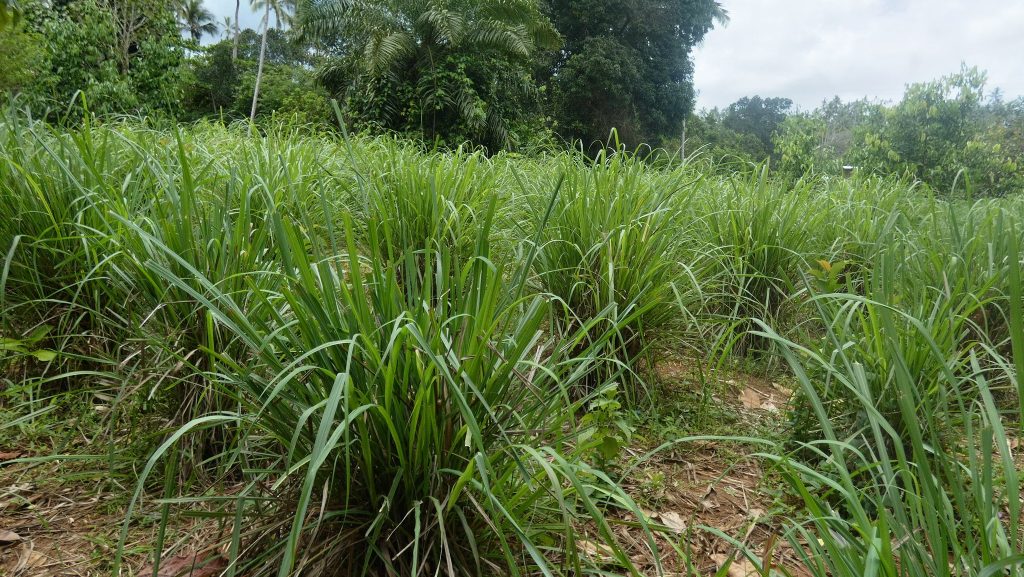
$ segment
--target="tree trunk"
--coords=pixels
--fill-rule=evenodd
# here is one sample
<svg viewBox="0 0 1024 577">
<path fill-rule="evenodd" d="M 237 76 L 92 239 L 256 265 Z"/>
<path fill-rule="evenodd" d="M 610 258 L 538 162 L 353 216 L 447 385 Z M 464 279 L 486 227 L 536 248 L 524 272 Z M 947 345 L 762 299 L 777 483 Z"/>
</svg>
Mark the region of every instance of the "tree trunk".
<svg viewBox="0 0 1024 577">
<path fill-rule="evenodd" d="M 257 106 L 260 85 L 263 71 L 269 26 L 270 10 L 270 2 L 267 2 L 263 23 L 264 27 L 258 64 L 257 76 L 255 83 L 254 92 L 250 116 L 250 121 L 254 123 Z"/>
<path fill-rule="evenodd" d="M 241 0 L 236 0 L 236 5 L 234 25 L 234 34 L 232 54 L 232 60 L 233 62 L 237 60 L 240 30 L 239 19 L 240 6 Z"/>
</svg>

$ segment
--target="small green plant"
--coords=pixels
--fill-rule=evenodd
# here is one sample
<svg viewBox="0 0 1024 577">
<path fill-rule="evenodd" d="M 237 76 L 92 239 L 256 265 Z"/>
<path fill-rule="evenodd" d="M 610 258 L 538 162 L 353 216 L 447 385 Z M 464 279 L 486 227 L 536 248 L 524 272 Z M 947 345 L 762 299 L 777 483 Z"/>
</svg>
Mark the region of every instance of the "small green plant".
<svg viewBox="0 0 1024 577">
<path fill-rule="evenodd" d="M 639 488 L 640 493 L 646 503 L 651 506 L 657 506 L 664 500 L 666 491 L 666 475 L 664 471 L 656 470 L 645 472 Z"/>
<path fill-rule="evenodd" d="M 600 470 L 607 470 L 612 468 L 624 449 L 629 446 L 635 428 L 628 421 L 618 399 L 619 392 L 617 384 L 609 384 L 598 391 L 587 406 L 587 412 L 580 421 L 581 432 L 578 441 L 580 449 L 584 456 L 589 456 Z"/>
<path fill-rule="evenodd" d="M 849 261 L 843 260 L 832 262 L 823 259 L 817 261 L 818 268 L 812 268 L 807 272 L 815 282 L 815 289 L 821 293 L 831 293 L 838 292 L 846 287 L 843 275 Z"/>
<path fill-rule="evenodd" d="M 54 360 L 57 356 L 57 352 L 49 349 L 36 347 L 39 343 L 45 339 L 52 327 L 43 324 L 21 338 L 13 338 L 0 336 L 0 363 L 4 362 L 6 357 L 31 356 L 40 361 L 47 362 Z"/>
</svg>

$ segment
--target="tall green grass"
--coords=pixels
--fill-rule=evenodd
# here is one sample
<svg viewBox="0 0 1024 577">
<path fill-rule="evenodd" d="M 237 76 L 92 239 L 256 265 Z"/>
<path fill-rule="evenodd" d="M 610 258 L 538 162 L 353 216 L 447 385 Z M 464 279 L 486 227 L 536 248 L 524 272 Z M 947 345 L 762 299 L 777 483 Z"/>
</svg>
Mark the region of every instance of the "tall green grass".
<svg viewBox="0 0 1024 577">
<path fill-rule="evenodd" d="M 802 443 L 803 460 L 789 455 L 769 455 L 802 502 L 807 515 L 799 517 L 787 536 L 814 575 L 907 575 L 914 576 L 1021 575 L 1024 570 L 1020 467 L 1014 455 L 1022 424 L 1021 352 L 1024 342 L 1018 222 L 1001 213 L 995 217 L 998 244 L 1006 249 L 993 259 L 1006 278 L 993 298 L 1007 314 L 1008 333 L 991 334 L 967 329 L 993 286 L 989 279 L 977 280 L 951 263 L 944 286 L 930 287 L 894 275 L 895 261 L 886 257 L 874 273 L 867 296 L 834 294 L 815 297 L 828 331 L 824 344 L 813 349 L 786 339 L 764 325 L 760 334 L 779 343 L 814 416 L 820 434 Z"/>
<path fill-rule="evenodd" d="M 297 223 L 276 212 L 271 221 L 283 263 L 282 288 L 257 292 L 266 304 L 256 316 L 194 268 L 186 278 L 152 260 L 153 273 L 203 302 L 214 320 L 243 345 L 241 355 L 218 354 L 207 378 L 236 408 L 198 417 L 171 438 L 216 425 L 237 438 L 213 459 L 226 469 L 239 465 L 243 490 L 235 496 L 233 560 L 241 574 L 329 572 L 345 566 L 344 573 L 401 575 L 427 573 L 476 575 L 493 572 L 578 573 L 591 563 L 575 554 L 576 529 L 585 519 L 594 524 L 625 568 L 631 566 L 599 509 L 612 501 L 635 508 L 604 474 L 584 464 L 573 416 L 582 401 L 570 401 L 568 389 L 591 373 L 602 344 L 591 331 L 556 342 L 540 331 L 549 307 L 546 298 L 509 293 L 499 270 L 488 260 L 493 201 L 483 213 L 471 255 L 462 257 L 458 248 L 424 238 L 422 246 L 403 247 L 379 235 L 373 220 L 367 237 L 368 253 L 360 254 L 351 222 L 337 238 L 342 254 L 310 248 Z M 240 545 L 260 544 L 258 555 L 237 557 Z M 147 470 L 172 447 L 167 443 L 151 459 Z M 590 338 L 591 352 L 576 344 Z M 418 259 L 422 266 L 401 266 Z M 202 289 L 189 288 L 196 278 Z"/>
<path fill-rule="evenodd" d="M 198 510 L 221 521 L 231 575 L 519 575 L 640 574 L 620 541 L 622 519 L 640 530 L 642 544 L 659 560 L 653 532 L 608 469 L 622 440 L 606 426 L 623 418 L 615 407 L 642 408 L 660 352 L 686 348 L 696 356 L 770 372 L 780 358 L 801 389 L 790 417 L 799 433 L 765 453 L 799 501 L 782 530 L 814 575 L 993 575 L 1015 570 L 1022 543 L 1019 472 L 1012 453 L 1024 416 L 1019 370 L 1024 362 L 1020 235 L 1024 228 L 1024 203 L 1018 198 L 977 201 L 935 199 L 903 182 L 867 177 L 778 182 L 762 167 L 727 173 L 692 163 L 656 165 L 630 153 L 488 158 L 477 151 L 430 151 L 388 138 L 339 138 L 278 125 L 255 139 L 245 126 L 158 127 L 138 120 L 84 122 L 75 129 L 50 128 L 11 108 L 0 117 L 0 309 L 0 359 L 8 381 L 0 397 L 13 429 L 53 411 L 89 411 L 95 392 L 113 401 L 107 427 L 128 413 L 149 412 L 166 424 L 143 467 L 118 451 L 125 441 L 108 434 L 107 466 L 136 487 L 116 555 L 136 532 L 152 532 L 159 560 L 174 511 Z M 140 509 L 158 507 L 156 528 L 144 528 Z"/>
<path fill-rule="evenodd" d="M 551 322 L 553 332 L 563 338 L 570 338 L 585 326 L 595 335 L 579 345 L 582 352 L 603 338 L 609 329 L 615 329 L 615 338 L 608 340 L 601 356 L 609 361 L 602 377 L 614 376 L 628 386 L 623 388 L 629 401 L 636 403 L 645 398 L 642 375 L 637 374 L 642 357 L 654 338 L 667 329 L 673 316 L 671 282 L 680 269 L 674 260 L 680 212 L 678 206 L 686 191 L 682 173 L 654 179 L 641 161 L 623 154 L 601 155 L 593 161 L 570 158 L 564 167 L 559 193 L 549 205 L 541 195 L 533 208 L 535 225 L 542 231 L 533 266 L 539 290 L 558 299 Z M 600 382 L 585 387 L 584 393 L 592 392 Z"/>
</svg>

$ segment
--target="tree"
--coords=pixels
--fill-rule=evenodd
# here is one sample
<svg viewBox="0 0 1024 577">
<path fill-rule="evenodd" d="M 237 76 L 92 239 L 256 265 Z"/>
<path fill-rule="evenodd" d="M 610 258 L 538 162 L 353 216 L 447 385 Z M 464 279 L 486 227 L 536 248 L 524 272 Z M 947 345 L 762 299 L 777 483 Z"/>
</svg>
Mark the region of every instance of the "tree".
<svg viewBox="0 0 1024 577">
<path fill-rule="evenodd" d="M 71 2 L 45 2 L 38 0 L 19 0 L 23 16 L 24 32 L 42 40 L 43 53 L 34 64 L 36 80 L 18 89 L 34 101 L 54 105 L 54 109 L 66 109 L 70 103 L 78 106 L 83 97 L 91 112 L 150 112 L 159 110 L 176 111 L 182 92 L 178 77 L 184 60 L 184 43 L 174 14 L 166 2 L 159 0 L 78 0 Z"/>
<path fill-rule="evenodd" d="M 179 105 L 182 90 L 177 77 L 183 62 L 184 48 L 175 16 L 170 6 L 162 0 L 102 0 L 101 8 L 109 13 L 113 22 L 116 54 L 120 76 L 128 79 L 129 87 L 139 95 L 139 104 L 141 108 L 173 110 Z M 77 0 L 68 6 L 73 6 L 87 0 Z"/>
<path fill-rule="evenodd" d="M 857 129 L 861 127 L 875 125 L 880 125 L 884 118 L 885 106 L 877 102 L 873 102 L 865 98 L 845 103 L 835 96 L 832 100 L 824 102 L 815 112 L 815 116 L 819 117 L 824 123 L 824 132 L 822 136 L 822 145 L 828 149 L 839 158 L 845 158 L 855 143 Z"/>
<path fill-rule="evenodd" d="M 262 115 L 282 115 L 303 124 L 314 123 L 323 125 L 332 121 L 334 117 L 326 91 L 316 84 L 313 72 L 303 67 L 290 64 L 273 64 L 269 59 L 265 62 L 260 91 L 260 102 L 257 119 Z M 250 70 L 239 74 L 239 94 L 250 93 L 256 76 Z M 239 107 L 244 102 L 238 102 Z"/>
<path fill-rule="evenodd" d="M 708 156 L 715 161 L 727 160 L 726 164 L 714 164 L 726 169 L 736 160 L 746 163 L 761 163 L 768 157 L 768 153 L 759 138 L 752 133 L 736 131 L 725 124 L 726 113 L 716 108 L 689 116 L 687 124 L 686 143 L 687 154 L 697 153 Z"/>
<path fill-rule="evenodd" d="M 224 34 L 224 38 L 231 38 L 233 35 L 235 26 L 234 21 L 231 16 L 224 15 L 222 18 L 221 28 Z"/>
<path fill-rule="evenodd" d="M 1004 194 L 1020 184 L 1024 178 L 1021 174 L 1022 158 L 1013 154 L 1011 145 L 998 136 L 1007 134 L 998 128 L 1003 121 L 989 113 L 995 106 L 985 93 L 986 75 L 982 70 L 964 65 L 960 71 L 934 81 L 909 85 L 900 101 L 857 131 L 855 143 L 849 155 L 850 161 L 868 170 L 885 174 L 907 173 L 942 192 L 949 192 L 969 181 L 977 191 L 986 194 Z"/>
<path fill-rule="evenodd" d="M 320 41 L 334 55 L 330 64 L 320 71 L 326 85 L 345 100 L 350 118 L 357 124 L 421 133 L 426 139 L 453 142 L 468 139 L 493 149 L 514 146 L 516 127 L 529 122 L 529 103 L 537 102 L 536 87 L 530 73 L 531 57 L 538 47 L 557 47 L 558 36 L 534 0 L 390 0 L 382 3 L 365 0 L 307 0 L 300 8 L 298 25 L 302 33 Z"/>
<path fill-rule="evenodd" d="M 250 102 L 246 102 L 245 108 L 239 110 L 235 107 L 239 96 L 239 85 L 243 65 L 249 63 L 232 58 L 233 40 L 224 40 L 210 46 L 189 60 L 191 74 L 186 77 L 189 81 L 186 85 L 184 115 L 185 119 L 192 119 L 210 115 L 228 114 L 232 116 L 243 117 L 248 113 Z"/>
<path fill-rule="evenodd" d="M 300 41 L 289 31 L 278 30 L 272 27 L 268 30 L 266 48 L 264 57 L 267 64 L 274 64 L 311 69 L 320 61 L 316 54 L 309 49 L 309 45 Z M 258 32 L 251 29 L 246 29 L 241 32 L 239 39 L 237 56 L 240 60 L 250 61 L 254 66 L 258 60 L 262 45 L 262 29 Z"/>
<path fill-rule="evenodd" d="M 888 105 L 862 100 L 846 103 L 834 98 L 809 114 L 791 115 L 784 123 L 775 141 L 782 158 L 778 168 L 793 178 L 809 172 L 837 174 L 841 164 L 854 165 L 867 172 L 884 176 L 895 175 L 907 176 L 921 181 L 942 194 L 962 190 L 968 181 L 974 194 L 1000 195 L 1024 189 L 1024 99 L 1008 103 L 1003 102 L 998 91 L 986 95 L 984 71 L 964 65 L 960 71 L 934 81 L 908 85 L 901 101 Z"/>
<path fill-rule="evenodd" d="M 49 58 L 46 50 L 45 37 L 37 32 L 28 30 L 23 19 L 16 22 L 10 21 L 6 27 L 0 27 L 0 54 L 4 55 L 4 63 L 0 70 L 0 93 L 30 93 L 39 87 L 41 82 L 45 82 Z"/>
<path fill-rule="evenodd" d="M 281 30 L 282 21 L 289 22 L 291 12 L 294 8 L 295 0 L 252 0 L 252 6 L 256 9 L 263 9 L 264 15 L 262 22 L 263 32 L 257 72 L 253 92 L 252 104 L 250 114 L 250 121 L 255 121 L 259 96 L 260 86 L 263 74 L 265 56 L 268 36 L 270 28 L 269 23 L 271 10 L 275 14 L 277 30 Z"/>
<path fill-rule="evenodd" d="M 257 12 L 264 10 L 267 6 L 274 13 L 275 21 L 275 29 L 282 30 L 284 24 L 290 24 L 291 18 L 296 6 L 296 0 L 252 0 L 252 8 Z"/>
<path fill-rule="evenodd" d="M 779 156 L 779 162 L 774 165 L 778 172 L 791 179 L 797 179 L 803 176 L 816 173 L 839 175 L 840 160 L 836 150 L 830 143 L 827 137 L 829 129 L 828 124 L 820 114 L 811 115 L 791 115 L 783 121 L 775 137 L 775 148 Z"/>
<path fill-rule="evenodd" d="M 693 107 L 692 67 L 689 52 L 717 22 L 724 23 L 728 18 L 721 6 L 713 0 L 681 0 L 670 2 L 655 0 L 548 0 L 547 7 L 555 26 L 565 41 L 563 48 L 550 56 L 546 81 L 552 88 L 557 129 L 565 138 L 591 143 L 606 140 L 612 127 L 617 129 L 620 140 L 630 146 L 645 143 L 656 144 L 659 138 L 678 134 L 683 120 Z"/>
<path fill-rule="evenodd" d="M 256 116 L 277 112 L 288 114 L 299 113 L 305 120 L 326 122 L 331 120 L 328 98 L 323 88 L 317 86 L 314 71 L 317 59 L 307 46 L 294 40 L 288 32 L 270 28 L 264 50 L 262 31 L 244 29 L 237 38 L 228 38 L 213 44 L 189 60 L 191 74 L 184 77 L 186 85 L 185 118 L 192 119 L 210 115 L 224 115 L 231 118 L 246 118 L 250 116 L 260 50 L 264 52 L 264 68 L 260 83 L 259 103 Z"/>
<path fill-rule="evenodd" d="M 762 159 L 766 157 L 778 160 L 774 150 L 772 138 L 792 109 L 793 101 L 787 98 L 763 98 L 756 95 L 752 97 L 744 97 L 733 103 L 726 109 L 722 121 L 725 127 L 738 133 L 752 135 L 760 145 L 760 150 L 754 154 Z"/>
<path fill-rule="evenodd" d="M 198 43 L 201 39 L 203 35 L 212 35 L 218 33 L 218 27 L 214 20 L 214 15 L 208 9 L 203 6 L 202 0 L 179 0 L 178 11 L 178 16 L 181 22 L 183 29 L 188 32 L 193 40 Z"/>
</svg>

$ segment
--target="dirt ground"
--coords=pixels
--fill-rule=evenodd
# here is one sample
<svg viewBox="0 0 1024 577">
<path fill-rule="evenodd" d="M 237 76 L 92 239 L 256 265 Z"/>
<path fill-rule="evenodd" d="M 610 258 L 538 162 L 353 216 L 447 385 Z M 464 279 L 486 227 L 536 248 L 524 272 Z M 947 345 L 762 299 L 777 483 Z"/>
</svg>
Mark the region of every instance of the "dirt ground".
<svg viewBox="0 0 1024 577">
<path fill-rule="evenodd" d="M 623 524 L 616 526 L 622 542 L 630 544 L 632 561 L 646 574 L 657 575 L 659 562 L 665 575 L 715 575 L 726 564 L 728 577 L 752 577 L 761 575 L 752 562 L 739 552 L 739 546 L 715 533 L 725 534 L 756 555 L 757 563 L 767 571 L 782 566 L 794 577 L 807 575 L 790 546 L 779 533 L 777 516 L 784 512 L 777 480 L 773 480 L 751 454 L 757 450 L 755 446 L 724 440 L 699 439 L 680 443 L 658 451 L 622 481 L 624 487 L 641 505 L 649 522 L 674 530 L 677 539 L 670 539 L 671 531 L 655 534 L 661 559 L 656 561 L 645 542 L 646 534 L 639 528 Z M 731 375 L 716 382 L 715 409 L 733 415 L 737 421 L 728 425 L 733 435 L 778 428 L 783 418 L 782 412 L 792 398 L 792 390 L 762 378 L 745 375 Z M 658 369 L 662 381 L 672 386 L 693 387 L 693 376 L 685 361 L 661 363 Z M 633 448 L 634 458 L 644 454 Z M 597 557 L 608 554 L 597 549 Z"/>
</svg>

